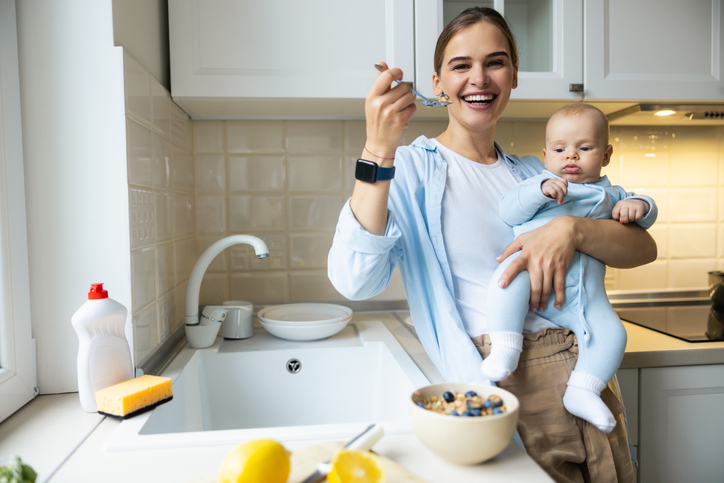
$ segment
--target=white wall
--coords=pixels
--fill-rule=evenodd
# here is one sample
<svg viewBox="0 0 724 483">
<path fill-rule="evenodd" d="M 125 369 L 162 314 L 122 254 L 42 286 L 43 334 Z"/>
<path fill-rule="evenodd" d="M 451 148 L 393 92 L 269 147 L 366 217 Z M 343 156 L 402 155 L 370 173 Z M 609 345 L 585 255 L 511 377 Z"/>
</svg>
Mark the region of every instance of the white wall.
<svg viewBox="0 0 724 483">
<path fill-rule="evenodd" d="M 61 1 L 17 1 L 23 140 L 25 169 L 32 322 L 37 344 L 38 385 L 41 393 L 69 392 L 77 389 L 76 372 L 77 339 L 70 322 L 71 315 L 85 302 L 90 283 L 104 282 L 111 297 L 131 308 L 128 195 L 126 164 L 125 125 L 122 49 L 114 46 L 111 0 L 67 0 Z"/>
</svg>

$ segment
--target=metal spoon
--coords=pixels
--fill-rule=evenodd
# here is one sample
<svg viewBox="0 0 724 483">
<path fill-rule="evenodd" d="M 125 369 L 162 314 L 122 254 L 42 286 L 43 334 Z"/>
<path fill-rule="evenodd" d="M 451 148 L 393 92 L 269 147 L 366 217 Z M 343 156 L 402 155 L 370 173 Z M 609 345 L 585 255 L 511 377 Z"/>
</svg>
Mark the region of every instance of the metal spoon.
<svg viewBox="0 0 724 483">
<path fill-rule="evenodd" d="M 451 102 L 447 102 L 436 100 L 429 99 L 422 95 L 413 88 L 411 92 L 421 99 L 424 106 L 431 107 L 443 107 L 451 104 Z M 385 71 L 387 69 L 380 64 L 375 64 L 375 68 L 381 72 Z M 398 80 L 393 81 L 396 85 L 402 83 Z"/>
</svg>

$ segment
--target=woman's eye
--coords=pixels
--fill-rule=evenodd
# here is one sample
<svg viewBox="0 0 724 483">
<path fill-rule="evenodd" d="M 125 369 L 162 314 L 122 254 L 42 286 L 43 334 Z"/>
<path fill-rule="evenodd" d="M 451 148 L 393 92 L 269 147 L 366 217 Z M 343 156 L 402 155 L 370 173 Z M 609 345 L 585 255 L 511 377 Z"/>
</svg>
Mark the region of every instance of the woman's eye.
<svg viewBox="0 0 724 483">
<path fill-rule="evenodd" d="M 458 64 L 453 67 L 453 70 L 461 70 L 468 69 L 469 67 L 469 65 L 465 64 Z"/>
<path fill-rule="evenodd" d="M 496 60 L 492 61 L 487 65 L 492 66 L 503 66 L 504 64 L 505 63 L 501 60 Z"/>
</svg>

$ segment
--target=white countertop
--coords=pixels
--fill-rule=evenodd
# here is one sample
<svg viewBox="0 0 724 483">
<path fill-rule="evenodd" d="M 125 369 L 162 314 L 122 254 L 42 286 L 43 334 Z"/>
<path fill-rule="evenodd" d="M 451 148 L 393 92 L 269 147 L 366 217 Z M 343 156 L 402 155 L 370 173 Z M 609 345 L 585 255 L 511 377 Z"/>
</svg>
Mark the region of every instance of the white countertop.
<svg viewBox="0 0 724 483">
<path fill-rule="evenodd" d="M 213 476 L 233 445 L 204 446 L 185 448 L 109 452 L 104 450 L 105 441 L 121 422 L 85 412 L 80 407 L 77 393 L 39 396 L 0 425 L 0 457 L 15 454 L 19 455 L 39 473 L 39 482 L 45 481 L 51 474 L 50 482 L 157 482 L 192 482 Z M 450 481 L 541 482 L 552 481 L 517 444 L 513 443 L 498 457 L 484 464 L 468 467 L 451 465 L 439 459 L 420 443 L 414 434 L 385 435 L 373 448 L 379 453 L 388 457 L 425 481 Z M 627 349 L 621 368 L 724 363 L 724 342 L 689 343 L 625 322 L 629 337 Z M 411 329 L 401 322 L 408 316 L 408 312 L 357 312 L 354 320 L 382 320 L 426 376 L 433 382 L 441 381 L 440 376 L 425 354 Z M 292 452 L 326 440 L 281 442 Z"/>
</svg>

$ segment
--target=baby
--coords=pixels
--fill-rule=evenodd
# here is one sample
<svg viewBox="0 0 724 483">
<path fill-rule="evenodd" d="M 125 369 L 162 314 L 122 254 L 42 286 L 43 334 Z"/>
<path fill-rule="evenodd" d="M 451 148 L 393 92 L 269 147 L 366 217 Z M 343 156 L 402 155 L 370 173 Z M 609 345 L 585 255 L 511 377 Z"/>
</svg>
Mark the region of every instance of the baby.
<svg viewBox="0 0 724 483">
<path fill-rule="evenodd" d="M 608 142 L 608 122 L 601 110 L 586 104 L 573 104 L 560 109 L 549 119 L 546 129 L 544 156 L 546 171 L 523 182 L 503 197 L 500 206 L 501 219 L 513 227 L 516 236 L 541 226 L 557 216 L 568 215 L 600 219 L 612 218 L 623 223 L 633 222 L 647 230 L 656 220 L 657 207 L 651 198 L 625 192 L 623 188 L 611 185 L 606 176 L 601 176 L 601 168 L 609 164 L 613 148 Z M 565 278 L 565 301 L 562 307 L 555 308 L 553 293 L 546 310 L 537 313 L 558 325 L 573 330 L 580 346 L 578 360 L 568 382 L 563 402 L 568 412 L 588 421 L 604 432 L 612 431 L 617 422 L 599 395 L 618 368 L 626 346 L 626 331 L 608 300 L 604 286 L 605 267 L 603 262 L 576 251 Z M 523 344 L 522 329 L 530 298 L 530 280 L 527 272 L 520 273 L 506 289 L 498 287 L 497 281 L 517 254 L 502 262 L 490 281 L 487 318 L 492 350 L 482 363 L 481 370 L 489 380 L 498 381 L 505 379 L 517 367 Z"/>
</svg>

